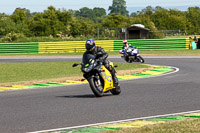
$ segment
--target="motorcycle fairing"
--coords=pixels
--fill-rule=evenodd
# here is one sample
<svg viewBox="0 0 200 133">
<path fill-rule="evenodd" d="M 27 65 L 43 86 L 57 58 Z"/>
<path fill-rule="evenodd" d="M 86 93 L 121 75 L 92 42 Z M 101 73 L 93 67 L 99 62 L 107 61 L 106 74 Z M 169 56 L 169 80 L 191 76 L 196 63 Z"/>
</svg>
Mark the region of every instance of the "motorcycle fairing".
<svg viewBox="0 0 200 133">
<path fill-rule="evenodd" d="M 111 76 L 110 72 L 105 68 L 106 67 L 102 65 L 101 68 L 102 70 L 101 75 L 104 81 L 104 88 L 103 92 L 105 92 L 116 87 L 113 86 L 112 74 Z"/>
</svg>

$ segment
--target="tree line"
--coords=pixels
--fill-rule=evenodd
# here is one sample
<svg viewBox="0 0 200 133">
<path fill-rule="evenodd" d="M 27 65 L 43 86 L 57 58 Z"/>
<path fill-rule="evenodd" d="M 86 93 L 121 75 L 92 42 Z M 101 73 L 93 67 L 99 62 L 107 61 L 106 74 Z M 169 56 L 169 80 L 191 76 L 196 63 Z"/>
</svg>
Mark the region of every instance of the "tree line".
<svg viewBox="0 0 200 133">
<path fill-rule="evenodd" d="M 78 10 L 57 9 L 53 6 L 49 6 L 47 9 L 42 12 L 37 12 L 31 13 L 29 9 L 23 8 L 16 8 L 14 12 L 10 16 L 4 13 L 0 13 L 0 35 L 6 35 L 8 41 L 8 35 L 12 37 L 11 41 L 18 37 L 18 38 L 27 37 L 51 37 L 53 38 L 58 37 L 63 39 L 84 38 L 90 38 L 88 37 L 97 38 L 97 28 L 104 28 L 104 31 L 99 34 L 107 35 L 106 28 L 119 28 L 128 27 L 133 24 L 142 24 L 151 31 L 168 30 L 179 30 L 184 31 L 188 34 L 200 34 L 200 7 L 189 7 L 186 11 L 182 11 L 175 9 L 166 9 L 159 6 L 154 7 L 148 6 L 140 11 L 134 12 L 129 14 L 126 8 L 126 4 L 125 0 L 113 0 L 113 4 L 109 8 L 110 13 L 108 15 L 105 9 L 97 7 L 91 9 L 87 7 L 84 7 Z M 158 38 L 155 31 L 155 35 L 151 36 L 153 38 Z"/>
</svg>

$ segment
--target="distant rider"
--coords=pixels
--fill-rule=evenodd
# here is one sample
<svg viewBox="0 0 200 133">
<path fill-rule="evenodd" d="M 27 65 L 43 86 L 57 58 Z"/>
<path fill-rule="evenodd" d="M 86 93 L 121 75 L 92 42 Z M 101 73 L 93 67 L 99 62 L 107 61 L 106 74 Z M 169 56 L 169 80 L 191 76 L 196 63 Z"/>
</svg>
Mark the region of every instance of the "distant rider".
<svg viewBox="0 0 200 133">
<path fill-rule="evenodd" d="M 126 50 L 130 47 L 133 48 L 133 46 L 126 41 L 128 40 L 123 40 L 123 45 L 122 49 Z"/>
<path fill-rule="evenodd" d="M 134 56 L 133 55 L 135 56 L 136 55 L 138 50 L 137 49 L 137 48 L 127 42 L 127 40 L 123 40 L 123 46 L 121 51 L 120 49 L 120 54 L 130 55 Z"/>
<path fill-rule="evenodd" d="M 88 39 L 86 42 L 85 46 L 87 51 L 83 54 L 90 54 L 95 55 L 96 59 L 101 62 L 103 63 L 103 64 L 110 72 L 111 73 L 114 84 L 114 86 L 118 85 L 118 80 L 116 76 L 116 72 L 114 68 L 109 64 L 111 62 L 107 59 L 108 55 L 104 50 L 102 47 L 96 46 L 96 44 L 94 39 Z"/>
<path fill-rule="evenodd" d="M 133 46 L 126 41 L 128 40 L 123 40 L 123 46 L 121 51 L 120 49 L 120 54 L 125 54 L 126 56 L 127 53 L 127 49 L 128 51 L 129 47 L 134 48 L 134 46 Z"/>
<path fill-rule="evenodd" d="M 193 40 L 194 40 L 197 47 L 198 48 L 199 48 L 198 45 L 198 39 L 196 35 L 195 35 Z"/>
</svg>

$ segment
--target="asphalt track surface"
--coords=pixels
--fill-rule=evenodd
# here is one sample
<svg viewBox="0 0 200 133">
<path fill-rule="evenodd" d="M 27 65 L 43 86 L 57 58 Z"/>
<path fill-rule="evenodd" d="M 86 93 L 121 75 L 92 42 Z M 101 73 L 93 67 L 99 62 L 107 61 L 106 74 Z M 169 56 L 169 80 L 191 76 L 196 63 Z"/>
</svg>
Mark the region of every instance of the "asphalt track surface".
<svg viewBox="0 0 200 133">
<path fill-rule="evenodd" d="M 144 57 L 146 64 L 161 65 L 173 66 L 180 69 L 179 72 L 168 75 L 150 78 L 120 81 L 122 92 L 119 96 L 114 96 L 108 93 L 103 98 L 95 98 L 88 84 L 55 87 L 39 88 L 27 90 L 9 91 L 0 92 L 0 133 L 19 133 L 44 130 L 67 127 L 114 121 L 128 119 L 159 115 L 169 114 L 189 111 L 200 110 L 200 57 Z M 60 62 L 64 61 L 73 62 L 71 61 L 79 62 L 81 58 L 71 57 L 68 58 L 64 57 L 39 57 L 35 58 L 31 57 L 13 57 L 15 58 L 7 57 L 2 57 L 0 62 L 56 62 L 56 61 Z M 116 62 L 124 62 L 122 59 L 114 57 L 110 57 L 110 60 Z"/>
</svg>

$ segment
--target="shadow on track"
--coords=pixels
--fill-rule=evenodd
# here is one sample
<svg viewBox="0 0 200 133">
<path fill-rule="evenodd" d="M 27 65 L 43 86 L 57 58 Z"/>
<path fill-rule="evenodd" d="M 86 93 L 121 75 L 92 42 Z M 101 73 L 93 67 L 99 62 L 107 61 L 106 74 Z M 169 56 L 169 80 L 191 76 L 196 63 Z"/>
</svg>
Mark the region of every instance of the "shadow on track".
<svg viewBox="0 0 200 133">
<path fill-rule="evenodd" d="M 83 95 L 75 95 L 61 96 L 57 96 L 55 97 L 62 98 L 100 98 L 98 97 L 97 97 L 92 94 L 87 94 Z M 104 94 L 103 97 L 112 96 L 112 94 Z"/>
</svg>

